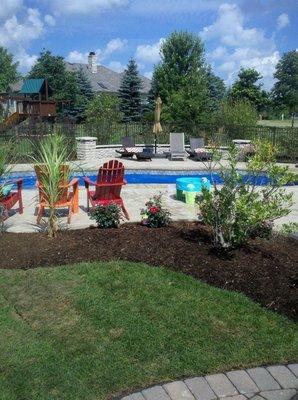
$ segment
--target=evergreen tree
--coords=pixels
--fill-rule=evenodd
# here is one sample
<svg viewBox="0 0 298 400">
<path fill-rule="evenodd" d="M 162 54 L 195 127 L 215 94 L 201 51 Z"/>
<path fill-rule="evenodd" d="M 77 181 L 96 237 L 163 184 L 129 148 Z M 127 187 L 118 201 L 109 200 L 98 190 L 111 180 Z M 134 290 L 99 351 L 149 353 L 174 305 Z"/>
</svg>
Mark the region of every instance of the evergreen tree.
<svg viewBox="0 0 298 400">
<path fill-rule="evenodd" d="M 76 118 L 77 122 L 79 122 L 85 119 L 85 112 L 87 105 L 93 98 L 93 94 L 91 84 L 88 78 L 84 72 L 82 67 L 76 72 L 76 81 L 78 93 L 77 93 L 74 105 L 72 112 L 72 115 Z"/>
<path fill-rule="evenodd" d="M 209 66 L 207 70 L 207 78 L 208 86 L 210 94 L 210 108 L 212 112 L 217 111 L 220 107 L 221 103 L 224 98 L 226 94 L 226 88 L 223 80 L 219 77 L 215 75 L 212 71 L 211 67 Z"/>
<path fill-rule="evenodd" d="M 0 93 L 2 92 L 6 92 L 7 88 L 8 88 L 9 84 L 16 82 L 20 77 L 20 76 L 17 71 L 18 63 L 18 62 L 13 63 L 13 58 L 12 54 L 9 53 L 6 48 L 0 46 Z"/>
<path fill-rule="evenodd" d="M 152 83 L 152 89 L 150 95 L 151 100 L 159 95 L 163 102 L 163 120 L 181 125 L 186 123 L 194 126 L 199 123 L 205 121 L 210 113 L 210 91 L 208 85 L 207 72 L 204 57 L 204 50 L 203 45 L 199 37 L 193 34 L 186 32 L 173 32 L 164 42 L 161 47 L 161 61 L 155 68 Z"/>
<path fill-rule="evenodd" d="M 242 100 L 246 100 L 250 102 L 258 111 L 262 111 L 268 103 L 268 95 L 266 91 L 262 90 L 262 84 L 257 82 L 263 77 L 259 72 L 252 68 L 247 69 L 241 68 L 241 69 L 238 75 L 238 78 L 233 85 L 229 93 L 229 99 L 233 101 Z"/>
<path fill-rule="evenodd" d="M 276 108 L 283 109 L 287 109 L 288 112 L 291 113 L 297 112 L 298 106 L 298 50 L 294 50 L 284 54 L 280 61 L 278 62 L 274 76 L 277 80 L 273 88 L 272 93 L 273 101 Z"/>
<path fill-rule="evenodd" d="M 134 59 L 130 59 L 127 68 L 124 72 L 119 91 L 120 106 L 120 110 L 123 114 L 123 121 L 125 122 L 140 121 L 142 114 L 142 100 L 141 96 L 142 82 L 141 78 L 139 74 L 136 62 Z"/>
</svg>

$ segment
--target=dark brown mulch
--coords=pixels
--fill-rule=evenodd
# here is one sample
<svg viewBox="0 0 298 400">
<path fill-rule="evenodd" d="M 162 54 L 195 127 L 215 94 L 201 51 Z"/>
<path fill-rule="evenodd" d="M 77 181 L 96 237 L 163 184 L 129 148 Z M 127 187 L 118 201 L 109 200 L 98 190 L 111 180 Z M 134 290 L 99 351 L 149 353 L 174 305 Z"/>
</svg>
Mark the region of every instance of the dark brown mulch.
<svg viewBox="0 0 298 400">
<path fill-rule="evenodd" d="M 292 318 L 297 317 L 298 249 L 297 240 L 277 237 L 270 240 L 262 239 L 255 239 L 243 248 L 234 250 L 228 254 L 219 253 L 212 249 L 209 234 L 203 226 L 194 223 L 188 224 L 183 223 L 160 229 L 151 229 L 135 224 L 125 224 L 118 229 L 104 230 L 94 229 L 76 230 L 59 233 L 58 237 L 54 239 L 47 238 L 44 234 L 32 233 L 22 234 L 8 233 L 1 235 L 0 246 L 0 268 L 19 268 L 26 269 L 40 267 L 61 265 L 83 261 L 110 260 L 119 259 L 138 262 L 144 262 L 156 266 L 165 266 L 176 271 L 181 271 L 218 287 L 242 292 L 265 307 L 282 313 Z"/>
</svg>

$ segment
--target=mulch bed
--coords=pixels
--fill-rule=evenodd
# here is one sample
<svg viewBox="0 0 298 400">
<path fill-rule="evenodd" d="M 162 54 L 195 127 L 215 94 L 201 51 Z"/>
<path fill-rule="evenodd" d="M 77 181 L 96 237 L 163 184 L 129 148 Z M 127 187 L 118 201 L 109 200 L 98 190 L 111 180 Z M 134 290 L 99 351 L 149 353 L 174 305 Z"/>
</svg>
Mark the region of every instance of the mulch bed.
<svg viewBox="0 0 298 400">
<path fill-rule="evenodd" d="M 298 249 L 297 240 L 280 237 L 276 237 L 269 240 L 263 239 L 255 239 L 241 249 L 234 250 L 227 254 L 217 252 L 212 248 L 209 233 L 204 226 L 194 223 L 177 223 L 165 228 L 151 229 L 135 224 L 124 224 L 119 229 L 101 230 L 93 228 L 60 232 L 56 239 L 48 239 L 45 234 L 33 233 L 6 233 L 1 236 L 0 245 L 0 268 L 13 269 L 19 268 L 24 269 L 39 267 L 54 266 L 85 261 L 103 260 L 102 261 L 119 259 L 137 262 L 144 262 L 154 266 L 164 266 L 176 271 L 183 272 L 217 287 L 238 291 L 243 293 L 263 306 L 293 318 L 297 317 Z"/>
</svg>

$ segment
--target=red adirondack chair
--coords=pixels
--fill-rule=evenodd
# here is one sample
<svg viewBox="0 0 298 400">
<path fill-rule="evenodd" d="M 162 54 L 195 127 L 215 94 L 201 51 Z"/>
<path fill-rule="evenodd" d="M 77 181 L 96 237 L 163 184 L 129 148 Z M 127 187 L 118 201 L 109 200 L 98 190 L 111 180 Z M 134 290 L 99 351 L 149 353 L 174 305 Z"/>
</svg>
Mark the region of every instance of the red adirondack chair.
<svg viewBox="0 0 298 400">
<path fill-rule="evenodd" d="M 0 198 L 0 205 L 3 206 L 4 210 L 4 216 L 3 214 L 4 219 L 8 218 L 8 212 L 18 201 L 19 203 L 19 213 L 21 214 L 23 213 L 23 209 L 22 192 L 23 180 L 19 178 L 16 182 L 17 187 L 16 190 L 12 190 L 7 196 L 1 197 Z"/>
<path fill-rule="evenodd" d="M 120 195 L 123 184 L 124 185 L 127 183 L 124 178 L 124 168 L 123 163 L 117 160 L 111 160 L 103 164 L 103 166 L 99 168 L 97 179 L 97 182 L 92 182 L 88 177 L 84 178 L 85 184 L 87 191 L 87 208 L 89 212 L 89 203 L 93 208 L 99 205 L 103 205 L 105 206 L 113 203 L 117 204 L 121 207 L 125 217 L 129 220 L 129 215 L 125 207 L 123 200 Z M 89 186 L 94 186 L 95 190 L 91 191 Z"/>
</svg>

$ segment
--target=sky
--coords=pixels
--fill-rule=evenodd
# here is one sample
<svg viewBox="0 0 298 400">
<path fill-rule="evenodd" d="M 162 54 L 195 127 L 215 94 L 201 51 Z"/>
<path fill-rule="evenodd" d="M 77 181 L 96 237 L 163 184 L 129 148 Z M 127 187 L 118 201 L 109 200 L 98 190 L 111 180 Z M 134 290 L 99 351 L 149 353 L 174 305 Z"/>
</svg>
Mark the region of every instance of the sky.
<svg viewBox="0 0 298 400">
<path fill-rule="evenodd" d="M 212 67 L 214 72 L 225 80 L 227 85 L 231 85 L 236 78 L 240 67 L 254 67 L 262 74 L 264 87 L 269 90 L 274 82 L 273 74 L 277 63 L 283 53 L 297 48 L 298 0 L 237 0 L 231 1 L 204 0 L 0 0 L 0 45 L 8 48 L 18 62 L 20 71 L 24 73 L 30 69 L 41 51 L 49 50 L 56 55 L 61 55 L 71 62 L 86 62 L 89 51 L 96 51 L 98 63 L 119 72 L 123 71 L 130 57 L 136 58 L 141 74 L 150 78 L 154 67 L 160 60 L 159 48 L 164 39 L 174 30 L 185 30 L 198 34 L 204 42 L 206 60 Z"/>
</svg>

